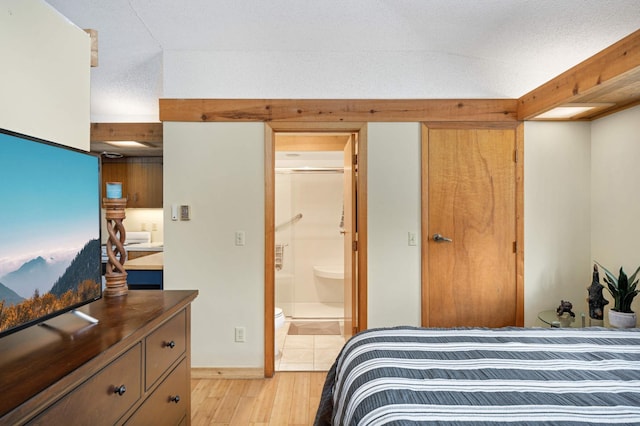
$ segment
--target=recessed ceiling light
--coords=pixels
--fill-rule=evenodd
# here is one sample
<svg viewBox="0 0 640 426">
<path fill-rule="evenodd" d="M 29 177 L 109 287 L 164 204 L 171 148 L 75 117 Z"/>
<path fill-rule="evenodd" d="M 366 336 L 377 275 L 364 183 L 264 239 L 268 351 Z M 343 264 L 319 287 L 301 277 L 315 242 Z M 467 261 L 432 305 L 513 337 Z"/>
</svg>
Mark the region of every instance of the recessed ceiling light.
<svg viewBox="0 0 640 426">
<path fill-rule="evenodd" d="M 591 110 L 596 107 L 557 107 L 553 109 L 535 117 L 538 119 L 555 119 L 570 118 L 583 113 Z"/>
<path fill-rule="evenodd" d="M 149 147 L 148 145 L 135 141 L 107 141 L 108 144 L 120 147 L 130 147 L 145 148 Z"/>
<path fill-rule="evenodd" d="M 535 117 L 534 120 L 552 120 L 573 119 L 577 119 L 587 115 L 587 113 L 607 108 L 615 105 L 610 103 L 594 103 L 590 104 L 568 104 L 557 107 L 550 110 Z"/>
</svg>

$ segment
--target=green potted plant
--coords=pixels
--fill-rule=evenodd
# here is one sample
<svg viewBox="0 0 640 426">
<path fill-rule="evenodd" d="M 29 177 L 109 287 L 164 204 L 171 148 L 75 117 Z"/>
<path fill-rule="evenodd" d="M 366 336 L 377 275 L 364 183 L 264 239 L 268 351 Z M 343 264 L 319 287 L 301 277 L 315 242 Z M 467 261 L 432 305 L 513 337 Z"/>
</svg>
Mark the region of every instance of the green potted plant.
<svg viewBox="0 0 640 426">
<path fill-rule="evenodd" d="M 631 306 L 632 302 L 636 295 L 640 292 L 637 288 L 638 280 L 636 277 L 640 270 L 639 266 L 630 277 L 625 274 L 621 266 L 618 278 L 602 265 L 596 262 L 605 272 L 603 279 L 614 301 L 614 305 L 609 312 L 609 324 L 614 327 L 619 328 L 631 328 L 636 327 L 637 319 L 636 314 L 632 311 Z"/>
</svg>

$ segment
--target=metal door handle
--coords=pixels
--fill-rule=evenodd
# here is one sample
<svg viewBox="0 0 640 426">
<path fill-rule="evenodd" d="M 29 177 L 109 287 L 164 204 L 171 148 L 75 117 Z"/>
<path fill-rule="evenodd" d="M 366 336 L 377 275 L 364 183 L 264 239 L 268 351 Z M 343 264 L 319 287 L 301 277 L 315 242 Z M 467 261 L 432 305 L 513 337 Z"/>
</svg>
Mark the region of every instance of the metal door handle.
<svg viewBox="0 0 640 426">
<path fill-rule="evenodd" d="M 452 239 L 445 237 L 438 233 L 437 233 L 433 235 L 433 240 L 437 242 L 452 242 Z"/>
</svg>

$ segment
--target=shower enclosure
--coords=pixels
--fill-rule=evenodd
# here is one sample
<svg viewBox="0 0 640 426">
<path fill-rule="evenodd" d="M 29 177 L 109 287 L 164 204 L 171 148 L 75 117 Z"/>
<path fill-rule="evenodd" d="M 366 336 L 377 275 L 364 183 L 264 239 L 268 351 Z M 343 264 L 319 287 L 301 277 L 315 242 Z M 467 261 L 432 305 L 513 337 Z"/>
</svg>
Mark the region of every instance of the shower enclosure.
<svg viewBox="0 0 640 426">
<path fill-rule="evenodd" d="M 275 221 L 276 225 L 275 232 L 275 298 L 276 306 L 281 307 L 287 317 L 300 318 L 342 318 L 344 314 L 344 297 L 343 280 L 330 275 L 316 273 L 320 270 L 343 270 L 343 236 L 340 231 L 343 206 L 343 175 L 341 167 L 281 167 L 276 160 L 275 189 Z M 341 161 L 343 152 L 333 155 Z"/>
</svg>

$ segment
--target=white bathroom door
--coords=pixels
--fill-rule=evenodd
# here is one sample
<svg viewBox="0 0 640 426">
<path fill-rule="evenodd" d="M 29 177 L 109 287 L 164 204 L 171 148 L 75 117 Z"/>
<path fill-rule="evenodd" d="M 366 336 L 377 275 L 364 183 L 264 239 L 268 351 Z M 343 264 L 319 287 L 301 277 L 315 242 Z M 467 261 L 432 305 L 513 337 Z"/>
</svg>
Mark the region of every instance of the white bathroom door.
<svg viewBox="0 0 640 426">
<path fill-rule="evenodd" d="M 347 142 L 344 149 L 344 190 L 343 192 L 344 224 L 344 334 L 345 338 L 349 338 L 356 332 L 358 327 L 357 320 L 357 269 L 356 255 L 357 251 L 356 213 L 354 208 L 356 201 L 356 176 L 357 166 L 355 163 L 355 134 Z"/>
</svg>

